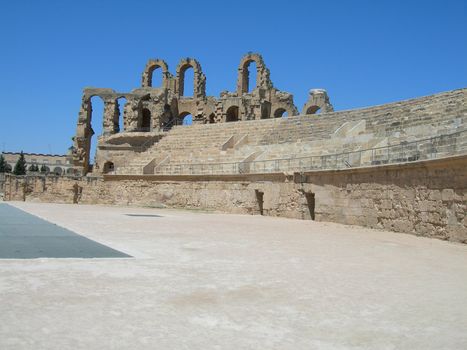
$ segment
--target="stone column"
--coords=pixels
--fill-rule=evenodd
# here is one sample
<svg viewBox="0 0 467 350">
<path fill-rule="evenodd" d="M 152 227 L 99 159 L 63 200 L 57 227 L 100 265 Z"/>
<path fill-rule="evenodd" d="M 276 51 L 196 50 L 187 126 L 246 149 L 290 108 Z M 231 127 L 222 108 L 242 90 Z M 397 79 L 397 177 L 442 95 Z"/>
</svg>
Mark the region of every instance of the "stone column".
<svg viewBox="0 0 467 350">
<path fill-rule="evenodd" d="M 124 107 L 124 127 L 125 131 L 138 131 L 140 125 L 141 113 L 141 106 L 140 99 L 132 98 L 128 97 L 127 102 Z"/>
<path fill-rule="evenodd" d="M 76 132 L 75 136 L 73 138 L 74 143 L 73 156 L 73 164 L 77 171 L 86 174 L 89 168 L 89 162 L 90 144 L 91 138 L 94 133 L 91 126 L 91 115 L 92 109 L 90 99 L 83 96 L 82 102 L 79 114 Z"/>
<path fill-rule="evenodd" d="M 104 102 L 103 126 L 103 135 L 109 135 L 117 133 L 120 130 L 119 125 L 119 113 L 118 102 L 114 98 L 110 99 L 105 99 Z"/>
</svg>

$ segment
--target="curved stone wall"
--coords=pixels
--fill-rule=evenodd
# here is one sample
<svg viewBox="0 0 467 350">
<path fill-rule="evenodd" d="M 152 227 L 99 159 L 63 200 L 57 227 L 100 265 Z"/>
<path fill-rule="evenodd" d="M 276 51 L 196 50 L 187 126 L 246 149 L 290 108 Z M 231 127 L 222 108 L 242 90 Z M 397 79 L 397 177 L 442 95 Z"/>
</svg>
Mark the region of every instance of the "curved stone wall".
<svg viewBox="0 0 467 350">
<path fill-rule="evenodd" d="M 15 177 L 7 175 L 5 187 L 5 200 L 27 200 L 51 202 L 151 206 L 179 208 L 192 208 L 221 211 L 230 213 L 257 214 L 324 221 L 363 226 L 467 243 L 467 154 L 463 156 L 404 164 L 332 171 L 318 171 L 303 173 L 291 173 L 228 175 L 138 175 L 106 176 L 102 178 Z"/>
</svg>

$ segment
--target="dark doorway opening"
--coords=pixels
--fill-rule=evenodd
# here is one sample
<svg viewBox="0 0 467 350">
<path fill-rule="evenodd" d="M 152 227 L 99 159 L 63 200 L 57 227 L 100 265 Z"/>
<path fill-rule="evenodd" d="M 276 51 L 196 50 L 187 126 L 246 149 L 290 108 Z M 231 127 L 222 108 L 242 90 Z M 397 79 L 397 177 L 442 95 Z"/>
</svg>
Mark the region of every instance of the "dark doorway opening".
<svg viewBox="0 0 467 350">
<path fill-rule="evenodd" d="M 142 111 L 142 115 L 141 130 L 146 132 L 150 131 L 151 121 L 151 113 L 148 108 L 144 108 Z"/>
<path fill-rule="evenodd" d="M 229 107 L 226 113 L 226 122 L 234 122 L 239 120 L 239 107 L 235 106 L 230 106 L 232 107 Z"/>
<path fill-rule="evenodd" d="M 315 220 L 315 193 L 307 192 L 306 191 L 305 195 L 310 216 L 311 220 Z"/>
<path fill-rule="evenodd" d="M 210 113 L 209 119 L 209 123 L 211 124 L 215 123 L 215 116 L 213 112 L 211 115 Z"/>
<path fill-rule="evenodd" d="M 260 215 L 264 215 L 264 211 L 263 207 L 264 201 L 264 192 L 257 190 L 255 190 L 256 200 L 257 198 L 258 207 L 260 214 Z"/>
<path fill-rule="evenodd" d="M 115 170 L 114 165 L 114 163 L 109 161 L 105 163 L 103 169 L 103 173 L 106 174 L 113 172 Z"/>
</svg>

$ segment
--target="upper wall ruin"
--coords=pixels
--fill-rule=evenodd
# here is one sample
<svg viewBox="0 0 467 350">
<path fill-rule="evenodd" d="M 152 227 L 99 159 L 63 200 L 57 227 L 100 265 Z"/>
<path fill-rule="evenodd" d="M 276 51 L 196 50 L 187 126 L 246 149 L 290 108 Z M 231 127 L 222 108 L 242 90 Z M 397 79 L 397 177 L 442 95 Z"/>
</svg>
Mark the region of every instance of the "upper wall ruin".
<svg viewBox="0 0 467 350">
<path fill-rule="evenodd" d="M 91 140 L 94 134 L 92 126 L 92 107 L 91 98 L 98 95 L 104 102 L 102 127 L 104 139 L 118 133 L 151 132 L 158 132 L 170 129 L 173 125 L 182 124 L 185 117 L 191 115 L 193 124 L 204 124 L 263 119 L 298 115 L 298 110 L 293 101 L 293 95 L 275 88 L 270 78 L 270 72 L 260 54 L 248 53 L 241 60 L 239 65 L 236 92 L 223 91 L 218 98 L 206 95 L 206 77 L 199 62 L 192 58 L 183 58 L 177 66 L 175 76 L 170 73 L 168 64 L 163 59 L 149 59 L 142 74 L 141 87 L 128 92 L 122 93 L 106 88 L 84 88 L 74 143 L 74 165 L 85 173 L 89 171 Z M 193 92 L 185 92 L 185 74 L 188 69 L 193 69 Z M 161 86 L 153 86 L 153 75 L 160 72 L 162 78 Z M 125 99 L 123 111 L 123 125 L 120 125 L 120 102 Z M 256 74 L 256 86 L 250 87 L 250 74 Z M 253 61 L 256 65 L 256 72 L 250 72 L 250 67 Z"/>
</svg>

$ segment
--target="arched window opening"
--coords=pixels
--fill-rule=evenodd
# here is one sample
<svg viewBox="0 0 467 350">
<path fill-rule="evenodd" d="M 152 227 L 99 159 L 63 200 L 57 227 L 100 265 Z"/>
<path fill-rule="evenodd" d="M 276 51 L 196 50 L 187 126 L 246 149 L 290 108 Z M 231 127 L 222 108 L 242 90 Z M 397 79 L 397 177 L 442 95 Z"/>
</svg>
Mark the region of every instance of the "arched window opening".
<svg viewBox="0 0 467 350">
<path fill-rule="evenodd" d="M 215 123 L 215 114 L 213 113 L 209 115 L 208 119 L 208 123 L 211 124 Z"/>
<path fill-rule="evenodd" d="M 103 173 L 106 174 L 113 172 L 115 170 L 114 165 L 114 163 L 109 161 L 105 163 L 104 162 Z"/>
<path fill-rule="evenodd" d="M 56 175 L 62 175 L 62 171 L 63 172 L 61 167 L 56 167 L 53 169 L 53 173 Z"/>
<path fill-rule="evenodd" d="M 125 104 L 127 103 L 127 99 L 124 97 L 119 97 L 121 98 L 117 99 L 118 109 L 119 114 L 118 123 L 118 128 L 119 132 L 124 132 L 124 112 Z"/>
<path fill-rule="evenodd" d="M 180 89 L 180 95 L 184 97 L 193 97 L 194 95 L 194 71 L 192 67 L 191 66 L 187 66 L 187 67 L 181 70 L 180 77 L 179 85 Z"/>
<path fill-rule="evenodd" d="M 74 169 L 73 168 L 69 168 L 66 170 L 66 174 L 69 175 L 73 175 L 74 173 Z"/>
<path fill-rule="evenodd" d="M 13 166 L 7 163 L 5 166 L 5 172 L 7 173 L 11 173 L 11 172 L 13 168 L 11 167 Z"/>
<path fill-rule="evenodd" d="M 315 105 L 316 106 L 310 106 L 306 111 L 307 116 L 309 114 L 318 114 L 320 111 L 320 107 Z"/>
<path fill-rule="evenodd" d="M 149 86 L 152 87 L 157 88 L 162 87 L 163 83 L 163 72 L 161 67 L 157 66 L 156 66 L 150 71 L 149 76 Z"/>
<path fill-rule="evenodd" d="M 274 113 L 274 118 L 284 118 L 288 117 L 288 115 L 287 111 L 283 108 L 281 108 L 277 109 Z"/>
<path fill-rule="evenodd" d="M 151 125 L 151 113 L 148 108 L 144 108 L 143 107 L 142 112 L 141 131 L 150 131 Z"/>
<path fill-rule="evenodd" d="M 50 168 L 48 166 L 42 165 L 40 168 L 40 172 L 43 173 L 47 174 L 50 173 Z"/>
<path fill-rule="evenodd" d="M 96 153 L 98 142 L 98 136 L 102 135 L 104 107 L 104 103 L 102 99 L 98 96 L 93 96 L 90 100 L 90 115 L 91 127 L 94 133 L 91 137 L 91 144 L 89 156 L 89 161 L 90 165 L 94 163 L 94 158 Z"/>
<path fill-rule="evenodd" d="M 246 75 L 245 73 L 247 80 L 246 79 L 247 88 L 247 92 L 250 93 L 256 88 L 257 82 L 256 80 L 257 76 L 257 65 L 255 61 L 250 61 L 250 62 L 246 64 Z"/>
<path fill-rule="evenodd" d="M 179 124 L 184 125 L 192 125 L 192 115 L 188 112 L 183 112 L 179 114 L 179 119 L 178 117 Z"/>
<path fill-rule="evenodd" d="M 239 107 L 237 106 L 233 106 L 229 107 L 226 113 L 226 122 L 234 122 L 239 120 Z"/>
</svg>

